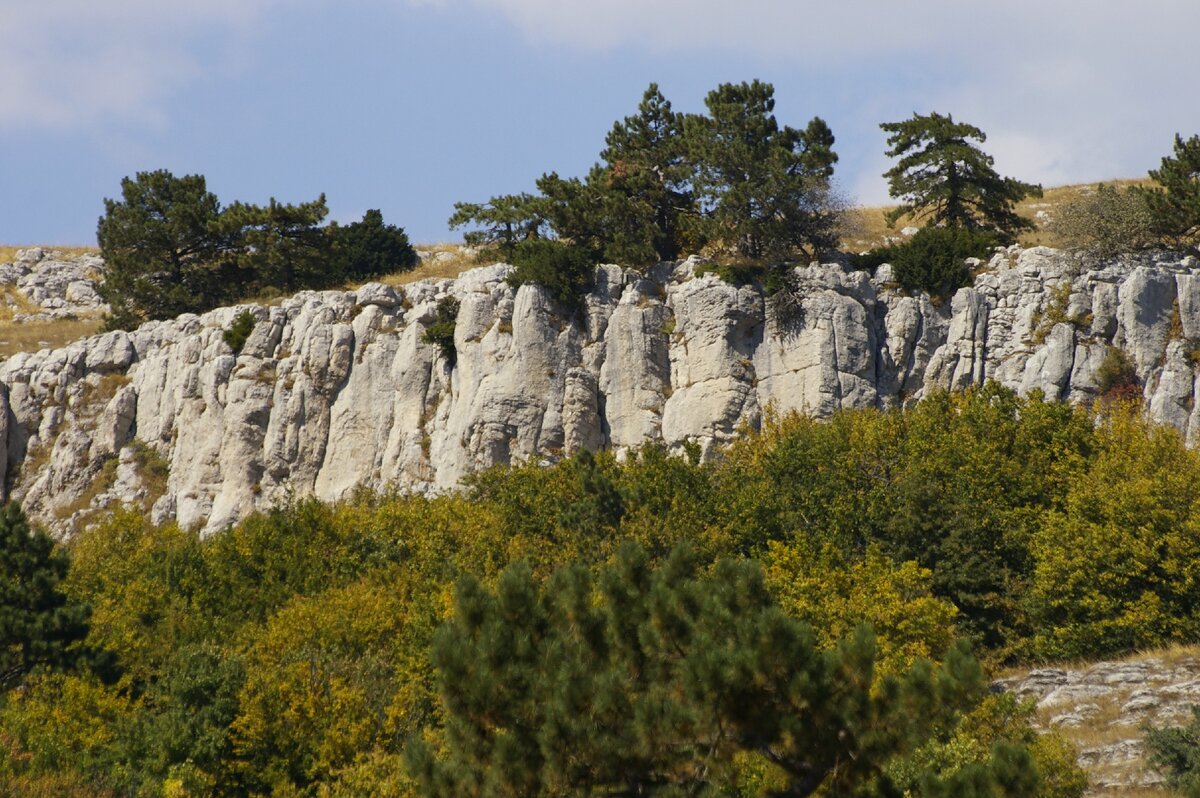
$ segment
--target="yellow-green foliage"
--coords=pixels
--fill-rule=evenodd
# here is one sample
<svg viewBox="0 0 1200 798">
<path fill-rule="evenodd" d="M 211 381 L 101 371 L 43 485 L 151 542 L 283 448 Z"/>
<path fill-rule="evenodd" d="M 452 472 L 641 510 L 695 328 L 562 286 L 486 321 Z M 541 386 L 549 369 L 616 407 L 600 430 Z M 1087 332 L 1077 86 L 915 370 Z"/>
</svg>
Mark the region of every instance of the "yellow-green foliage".
<svg viewBox="0 0 1200 798">
<path fill-rule="evenodd" d="M 1071 484 L 1062 507 L 1047 513 L 1032 545 L 1037 564 L 1029 599 L 1038 631 L 1034 638 L 1036 650 L 1050 657 L 1080 657 L 1094 650 L 1121 651 L 1150 646 L 1165 641 L 1200 639 L 1200 622 L 1195 599 L 1200 592 L 1200 470 L 1196 457 L 1173 431 L 1148 428 L 1134 407 L 1120 406 L 1102 421 L 1097 433 L 1097 455 Z"/>
<path fill-rule="evenodd" d="M 947 775 L 985 762 L 992 756 L 993 748 L 997 743 L 1020 744 L 1030 751 L 1041 780 L 1039 791 L 1026 798 L 1079 798 L 1088 786 L 1086 774 L 1076 763 L 1074 751 L 1056 731 L 1037 733 L 1030 724 L 1034 711 L 1033 702 L 1020 704 L 1010 694 L 990 695 L 971 712 L 961 717 L 943 738 L 926 745 L 893 769 L 892 776 L 906 790 L 905 795 L 918 795 L 915 775 L 925 766 Z"/>
<path fill-rule="evenodd" d="M 241 711 L 233 727 L 235 748 L 244 760 L 248 777 L 273 785 L 286 782 L 305 786 L 354 766 L 359 756 L 390 740 L 405 739 L 432 722 L 435 702 L 428 668 L 423 655 L 437 621 L 436 596 L 410 587 L 420 583 L 401 572 L 389 573 L 393 578 L 361 581 L 311 597 L 296 598 L 252 634 L 245 660 L 246 680 L 239 699 Z"/>
<path fill-rule="evenodd" d="M 0 738 L 7 741 L 9 750 L 0 762 L 0 776 L 14 779 L 54 774 L 65 776 L 74 772 L 89 779 L 97 786 L 104 786 L 103 774 L 129 766 L 111 753 L 140 707 L 138 701 L 88 675 L 59 674 L 37 674 L 21 689 L 10 692 L 0 706 Z"/>
<path fill-rule="evenodd" d="M 455 582 L 467 573 L 492 589 L 505 566 L 523 560 L 540 581 L 568 562 L 592 569 L 611 560 L 621 541 L 635 539 L 655 561 L 686 540 L 709 565 L 724 557 L 757 559 L 782 610 L 810 622 L 823 645 L 844 638 L 864 621 L 874 627 L 884 676 L 922 657 L 941 658 L 955 634 L 968 637 L 986 662 L 1117 654 L 1134 648 L 1200 638 L 1200 462 L 1174 431 L 1155 427 L 1121 404 L 1092 412 L 990 386 L 966 393 L 931 395 L 909 411 L 846 411 L 827 421 L 769 417 L 761 432 L 748 432 L 719 459 L 700 464 L 696 448 L 675 455 L 652 445 L 619 462 L 609 454 L 579 455 L 551 467 L 527 465 L 481 473 L 462 492 L 433 498 L 363 492 L 335 505 L 306 499 L 260 514 L 207 538 L 128 510 L 114 512 L 71 542 L 67 591 L 93 608 L 87 648 L 116 666 L 35 675 L 0 700 L 0 791 L 61 789 L 66 796 L 290 795 L 320 797 L 413 795 L 402 765 L 406 740 L 415 735 L 439 745 L 441 709 L 427 655 L 436 629 L 451 613 Z M 1030 747 L 1040 770 L 1064 785 L 1054 798 L 1077 795 L 1070 757 L 1052 738 L 1029 737 L 1027 715 L 1009 706 L 963 723 L 926 756 L 955 768 L 987 754 L 997 739 Z M 771 770 L 746 761 L 746 784 L 767 785 Z"/>
<path fill-rule="evenodd" d="M 808 622 L 822 645 L 832 647 L 864 623 L 871 625 L 877 635 L 878 676 L 891 675 L 904 671 L 920 658 L 939 661 L 956 638 L 953 622 L 957 612 L 953 604 L 932 595 L 932 573 L 911 561 L 898 564 L 872 545 L 861 559 L 851 560 L 830 544 L 815 552 L 806 541 L 791 545 L 772 541 L 764 561 L 766 581 L 786 612 Z"/>
</svg>

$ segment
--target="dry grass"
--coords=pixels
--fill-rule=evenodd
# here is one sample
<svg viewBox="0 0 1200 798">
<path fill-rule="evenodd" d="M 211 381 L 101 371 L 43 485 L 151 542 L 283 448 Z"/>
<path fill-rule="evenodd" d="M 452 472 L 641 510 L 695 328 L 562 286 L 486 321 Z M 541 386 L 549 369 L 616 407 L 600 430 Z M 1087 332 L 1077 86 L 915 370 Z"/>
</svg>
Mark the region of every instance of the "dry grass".
<svg viewBox="0 0 1200 798">
<path fill-rule="evenodd" d="M 471 251 L 464 252 L 462 245 L 445 243 L 432 245 L 419 245 L 415 247 L 425 260 L 413 270 L 385 276 L 380 281 L 393 286 L 402 285 L 426 279 L 455 278 L 464 271 L 483 265 Z M 444 253 L 435 259 L 427 257 L 438 253 Z"/>
<path fill-rule="evenodd" d="M 98 254 L 97 247 L 77 246 L 45 245 L 32 245 L 0 246 L 0 263 L 10 263 L 14 261 L 19 250 L 38 247 L 48 251 L 56 251 L 71 256 L 87 254 Z"/>
<path fill-rule="evenodd" d="M 1017 211 L 1020 215 L 1033 221 L 1039 227 L 1020 236 L 1018 241 L 1024 246 L 1059 246 L 1062 242 L 1048 226 L 1037 215 L 1040 210 L 1052 219 L 1056 208 L 1093 191 L 1099 183 L 1122 187 L 1150 184 L 1149 178 L 1136 179 L 1119 179 L 1047 188 L 1041 198 L 1029 198 L 1017 205 Z M 842 247 L 848 251 L 860 252 L 888 243 L 889 238 L 896 240 L 901 238 L 899 231 L 907 225 L 917 226 L 910 217 L 904 216 L 889 228 L 883 216 L 897 206 L 856 207 L 849 210 L 842 234 Z"/>
<path fill-rule="evenodd" d="M 32 352 L 47 348 L 58 348 L 84 337 L 92 335 L 100 331 L 102 323 L 98 317 L 55 320 L 14 322 L 11 319 L 0 321 L 0 358 L 7 358 L 21 352 Z"/>
<path fill-rule="evenodd" d="M 1102 660 L 1108 662 L 1121 664 L 1137 662 L 1152 658 L 1161 660 L 1165 665 L 1174 666 L 1184 661 L 1200 658 L 1200 643 L 1192 644 L 1174 643 L 1166 646 L 1135 651 L 1121 657 Z M 1077 660 L 1049 660 L 1002 668 L 991 673 L 990 678 L 998 680 L 1021 677 L 1036 669 L 1085 670 L 1093 665 L 1098 664 L 1096 660 L 1075 659 Z"/>
</svg>

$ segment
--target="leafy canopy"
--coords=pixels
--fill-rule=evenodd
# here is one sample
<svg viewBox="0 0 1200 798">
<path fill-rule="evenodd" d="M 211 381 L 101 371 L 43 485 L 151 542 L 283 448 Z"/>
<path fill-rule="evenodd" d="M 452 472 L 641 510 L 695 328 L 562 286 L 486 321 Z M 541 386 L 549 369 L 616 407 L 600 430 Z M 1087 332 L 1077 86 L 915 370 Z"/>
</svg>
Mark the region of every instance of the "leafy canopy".
<svg viewBox="0 0 1200 798">
<path fill-rule="evenodd" d="M 914 114 L 910 119 L 879 125 L 889 135 L 887 155 L 900 160 L 883 175 L 888 179 L 890 195 L 903 203 L 886 215 L 890 224 L 908 214 L 926 225 L 989 231 L 1008 241 L 1023 229 L 1032 229 L 1033 223 L 1015 213 L 1013 205 L 1028 196 L 1041 196 L 1041 187 L 1001 176 L 993 169 L 993 159 L 971 142 L 983 143 L 986 139 L 984 132 L 973 125 L 954 121 L 950 115 Z"/>
</svg>

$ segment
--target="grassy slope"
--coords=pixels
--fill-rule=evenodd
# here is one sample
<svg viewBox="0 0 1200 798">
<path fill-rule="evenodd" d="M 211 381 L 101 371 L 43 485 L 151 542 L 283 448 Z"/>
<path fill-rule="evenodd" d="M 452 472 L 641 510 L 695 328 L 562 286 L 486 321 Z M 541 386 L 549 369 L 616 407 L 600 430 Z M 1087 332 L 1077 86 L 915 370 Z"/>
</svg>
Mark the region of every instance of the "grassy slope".
<svg viewBox="0 0 1200 798">
<path fill-rule="evenodd" d="M 43 321 L 16 322 L 12 320 L 15 312 L 31 313 L 39 310 L 16 292 L 14 286 L 7 286 L 0 290 L 4 299 L 11 299 L 14 304 L 0 303 L 0 359 L 7 358 L 19 352 L 34 351 L 44 348 L 57 348 L 99 331 L 101 324 L 99 317 Z M 96 247 L 47 246 L 42 245 L 44 249 L 57 251 L 68 255 L 97 254 Z M 9 263 L 14 260 L 18 251 L 27 246 L 0 246 L 0 263 Z"/>
<path fill-rule="evenodd" d="M 850 210 L 842 238 L 843 248 L 853 252 L 860 252 L 888 242 L 888 237 L 899 238 L 899 230 L 913 222 L 908 217 L 902 218 L 891 229 L 885 224 L 884 215 L 896 206 L 857 207 Z M 1017 213 L 1039 224 L 1038 228 L 1020 236 L 1020 243 L 1025 246 L 1056 246 L 1061 243 L 1052 230 L 1046 228 L 1037 215 L 1040 210 L 1053 219 L 1055 208 L 1094 189 L 1097 183 L 1086 183 L 1045 189 L 1043 197 L 1027 199 L 1017 206 Z M 1118 186 L 1145 185 L 1151 182 L 1147 179 L 1122 179 L 1103 181 L 1108 184 Z"/>
</svg>

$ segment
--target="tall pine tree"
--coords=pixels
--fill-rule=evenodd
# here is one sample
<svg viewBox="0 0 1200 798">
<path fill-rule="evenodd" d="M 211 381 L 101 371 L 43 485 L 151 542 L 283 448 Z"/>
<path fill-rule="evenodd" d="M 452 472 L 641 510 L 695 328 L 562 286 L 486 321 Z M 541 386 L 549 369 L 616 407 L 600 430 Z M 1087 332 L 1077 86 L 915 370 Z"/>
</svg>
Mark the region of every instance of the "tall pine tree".
<svg viewBox="0 0 1200 798">
<path fill-rule="evenodd" d="M 836 212 L 831 202 L 829 183 L 837 157 L 832 148 L 834 138 L 825 121 L 815 117 L 803 131 L 779 125 L 773 113 L 775 102 L 773 85 L 755 80 L 751 83 L 723 84 L 706 96 L 708 115 L 687 118 L 689 152 L 697 167 L 696 188 L 704 214 L 706 238 L 717 248 L 729 254 L 755 260 L 786 260 L 802 249 L 814 254 L 836 247 Z"/>
<path fill-rule="evenodd" d="M 906 214 L 927 226 L 940 226 L 958 229 L 991 231 L 1006 240 L 1012 240 L 1019 231 L 1033 228 L 1033 223 L 1017 214 L 1014 209 L 1016 203 L 1028 196 L 1041 196 L 1041 187 L 1001 176 L 993 168 L 994 159 L 971 142 L 983 143 L 986 139 L 984 132 L 973 125 L 953 121 L 952 116 L 933 113 L 927 115 L 914 114 L 911 119 L 879 125 L 889 135 L 887 156 L 900 159 L 884 176 L 888 179 L 890 195 L 900 200 L 901 205 L 886 215 L 890 225 Z"/>
<path fill-rule="evenodd" d="M 608 214 L 615 222 L 606 255 L 611 260 L 636 264 L 677 258 L 686 240 L 686 228 L 696 217 L 696 206 L 691 185 L 693 169 L 688 160 L 683 133 L 684 116 L 674 111 L 655 83 L 650 83 L 635 114 L 615 123 L 605 140 L 606 145 L 600 154 L 604 164 L 589 175 L 589 183 L 597 184 L 609 193 Z"/>
</svg>

